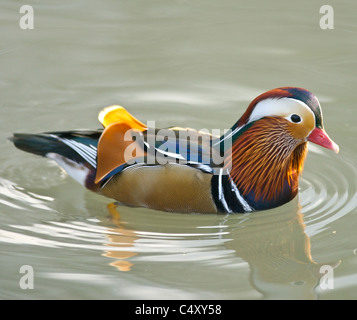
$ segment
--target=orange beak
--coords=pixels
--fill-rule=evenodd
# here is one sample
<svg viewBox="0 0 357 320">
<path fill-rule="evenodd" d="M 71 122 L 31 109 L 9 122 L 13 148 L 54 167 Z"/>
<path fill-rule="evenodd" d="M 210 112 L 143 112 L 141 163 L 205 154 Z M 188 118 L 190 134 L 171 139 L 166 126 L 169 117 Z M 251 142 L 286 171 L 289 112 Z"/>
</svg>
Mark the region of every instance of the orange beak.
<svg viewBox="0 0 357 320">
<path fill-rule="evenodd" d="M 324 129 L 319 128 L 315 128 L 310 134 L 308 138 L 308 141 L 312 142 L 319 145 L 334 151 L 337 153 L 339 152 L 339 147 L 336 143 L 331 140 L 327 134 Z"/>
</svg>

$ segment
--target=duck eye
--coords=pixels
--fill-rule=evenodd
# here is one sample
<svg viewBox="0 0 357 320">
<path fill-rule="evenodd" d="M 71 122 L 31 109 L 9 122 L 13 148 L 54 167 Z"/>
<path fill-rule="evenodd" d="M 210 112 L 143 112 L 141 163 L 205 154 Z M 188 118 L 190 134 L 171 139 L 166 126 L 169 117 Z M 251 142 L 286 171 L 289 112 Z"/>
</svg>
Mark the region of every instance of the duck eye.
<svg viewBox="0 0 357 320">
<path fill-rule="evenodd" d="M 292 114 L 290 118 L 292 122 L 297 123 L 301 122 L 301 118 L 300 116 L 296 114 Z"/>
</svg>

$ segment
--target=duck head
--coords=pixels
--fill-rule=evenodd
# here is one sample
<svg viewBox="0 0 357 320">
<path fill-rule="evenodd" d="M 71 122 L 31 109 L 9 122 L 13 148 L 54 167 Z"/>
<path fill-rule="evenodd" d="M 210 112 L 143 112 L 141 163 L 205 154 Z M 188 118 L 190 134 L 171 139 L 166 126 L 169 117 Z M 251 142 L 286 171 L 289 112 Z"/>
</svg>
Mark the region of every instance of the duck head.
<svg viewBox="0 0 357 320">
<path fill-rule="evenodd" d="M 290 128 L 290 134 L 296 139 L 304 142 L 310 141 L 324 147 L 332 150 L 338 153 L 339 149 L 338 145 L 331 140 L 325 131 L 323 125 L 323 118 L 320 104 L 316 96 L 306 89 L 294 87 L 282 87 L 265 92 L 254 99 L 250 104 L 246 111 L 236 124 L 238 128 L 265 117 L 274 117 L 288 120 L 286 123 Z"/>
<path fill-rule="evenodd" d="M 228 157 L 228 164 L 231 169 L 230 176 L 246 198 L 254 198 L 254 202 L 261 203 L 262 207 L 273 206 L 284 203 L 290 200 L 296 195 L 298 187 L 298 177 L 302 170 L 307 151 L 307 142 L 309 141 L 339 153 L 339 146 L 331 140 L 324 129 L 321 107 L 317 98 L 308 90 L 295 87 L 281 87 L 261 94 L 252 101 L 245 112 L 232 128 L 231 134 L 232 142 L 232 150 Z"/>
</svg>

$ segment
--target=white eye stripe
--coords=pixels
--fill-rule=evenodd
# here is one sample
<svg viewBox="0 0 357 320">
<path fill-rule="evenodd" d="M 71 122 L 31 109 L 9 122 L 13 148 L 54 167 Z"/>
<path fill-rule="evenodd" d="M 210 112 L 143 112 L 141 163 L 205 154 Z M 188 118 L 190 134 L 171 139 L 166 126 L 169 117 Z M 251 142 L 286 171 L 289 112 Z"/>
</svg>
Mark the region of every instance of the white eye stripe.
<svg viewBox="0 0 357 320">
<path fill-rule="evenodd" d="M 286 118 L 291 121 L 291 118 L 288 118 L 293 114 L 298 114 L 302 120 L 304 118 L 300 115 L 306 113 L 312 114 L 315 120 L 315 116 L 311 109 L 303 102 L 299 100 L 291 98 L 284 97 L 284 98 L 277 99 L 277 98 L 273 99 L 271 98 L 265 99 L 257 103 L 251 114 L 249 118 L 248 123 L 258 120 L 264 117 L 271 116 L 280 116 Z"/>
</svg>

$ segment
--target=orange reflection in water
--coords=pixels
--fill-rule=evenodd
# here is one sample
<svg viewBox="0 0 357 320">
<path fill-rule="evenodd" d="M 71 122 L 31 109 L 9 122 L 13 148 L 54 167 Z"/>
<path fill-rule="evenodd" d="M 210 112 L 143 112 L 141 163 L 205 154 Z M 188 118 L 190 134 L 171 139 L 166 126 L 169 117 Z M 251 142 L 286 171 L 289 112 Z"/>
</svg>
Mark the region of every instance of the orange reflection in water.
<svg viewBox="0 0 357 320">
<path fill-rule="evenodd" d="M 135 232 L 131 230 L 125 228 L 120 221 L 120 215 L 116 208 L 117 207 L 114 203 L 110 203 L 107 207 L 111 217 L 112 221 L 117 227 L 115 228 L 109 228 L 107 236 L 109 242 L 104 245 L 115 248 L 117 250 L 108 250 L 103 253 L 103 256 L 116 259 L 108 265 L 116 267 L 120 271 L 125 272 L 130 271 L 134 264 L 127 260 L 139 253 L 128 250 L 128 248 L 132 247 L 134 248 L 137 237 Z M 118 248 L 123 248 L 123 251 L 117 249 Z"/>
</svg>

